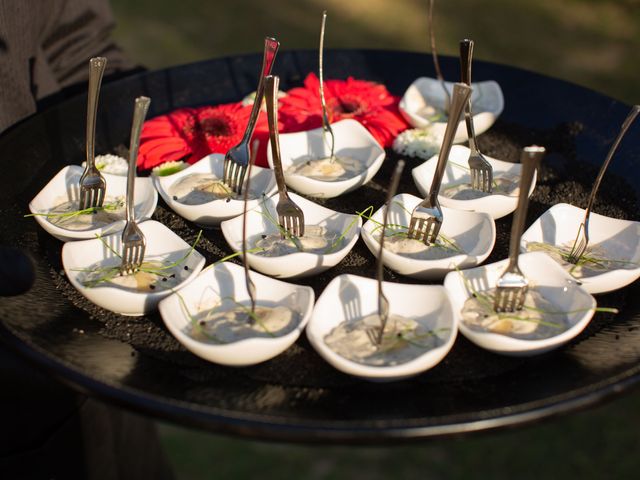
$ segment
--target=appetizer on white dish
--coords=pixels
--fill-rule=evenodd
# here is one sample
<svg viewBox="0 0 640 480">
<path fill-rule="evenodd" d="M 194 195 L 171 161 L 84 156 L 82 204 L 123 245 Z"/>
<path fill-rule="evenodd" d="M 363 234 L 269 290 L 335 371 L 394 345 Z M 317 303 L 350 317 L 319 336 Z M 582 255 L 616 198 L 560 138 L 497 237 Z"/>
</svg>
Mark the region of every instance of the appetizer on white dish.
<svg viewBox="0 0 640 480">
<path fill-rule="evenodd" d="M 32 217 L 49 233 L 63 241 L 94 238 L 98 235 L 104 235 L 120 231 L 124 228 L 125 222 L 124 200 L 126 193 L 126 176 L 103 174 L 106 184 L 106 192 L 103 206 L 79 210 L 79 181 L 84 169 L 79 166 L 73 165 L 64 167 L 34 198 L 28 206 Z M 149 178 L 136 178 L 134 203 L 135 216 L 141 220 L 150 218 L 154 211 L 157 203 L 157 194 Z"/>
<path fill-rule="evenodd" d="M 428 129 L 441 143 L 447 123 L 447 116 L 445 108 L 447 100 L 440 81 L 434 78 L 420 77 L 411 84 L 399 102 L 399 110 L 408 123 L 415 127 Z M 473 90 L 471 98 L 474 124 L 476 135 L 480 135 L 491 127 L 502 112 L 504 107 L 504 99 L 502 91 L 498 83 L 494 81 L 484 81 L 482 82 L 473 82 L 471 86 Z M 454 143 L 460 143 L 468 140 L 467 130 L 463 119 L 459 124 L 454 139 Z M 454 82 L 444 82 L 448 91 L 452 93 Z"/>
<path fill-rule="evenodd" d="M 151 220 L 137 224 L 147 240 L 144 260 L 140 268 L 134 274 L 124 274 L 120 272 L 122 245 L 121 233 L 82 241 L 65 243 L 62 250 L 62 261 L 66 276 L 73 286 L 83 295 L 98 306 L 120 314 L 134 316 L 146 314 L 154 310 L 161 299 L 169 295 L 172 291 L 185 285 L 203 268 L 205 261 L 201 254 L 161 223 Z"/>
<path fill-rule="evenodd" d="M 435 244 L 428 245 L 421 241 L 407 237 L 408 227 L 413 208 L 423 200 L 410 194 L 400 194 L 393 197 L 389 213 L 389 222 L 385 236 L 383 262 L 389 268 L 401 274 L 415 278 L 433 280 L 441 279 L 450 271 L 457 268 L 467 268 L 477 265 L 487 258 L 494 246 L 496 234 L 494 221 L 489 214 L 470 212 L 443 208 L 443 224 Z M 382 208 L 375 212 L 362 228 L 362 237 L 370 251 L 377 257 L 380 246 L 381 223 L 384 212 Z"/>
<path fill-rule="evenodd" d="M 289 192 L 290 198 L 304 211 L 305 225 L 304 237 L 296 237 L 284 232 L 278 223 L 278 216 L 276 210 L 277 194 L 265 199 L 255 208 L 247 212 L 247 258 L 250 266 L 259 271 L 278 278 L 286 278 L 307 276 L 317 274 L 338 264 L 351 250 L 359 236 L 362 220 L 358 215 L 345 214 L 328 209 L 295 194 Z M 227 242 L 236 253 L 242 250 L 242 216 L 221 223 L 221 228 Z"/>
<path fill-rule="evenodd" d="M 332 198 L 351 191 L 365 184 L 377 173 L 385 157 L 385 151 L 363 125 L 354 120 L 344 119 L 331 125 L 335 138 L 335 158 L 330 158 L 330 141 L 321 128 L 303 132 L 283 134 L 279 136 L 282 163 L 287 185 L 298 192 L 318 198 Z M 267 149 L 269 165 L 273 168 L 271 148 Z"/>
<path fill-rule="evenodd" d="M 519 184 L 522 168 L 521 163 L 511 163 L 484 156 L 493 168 L 493 191 L 489 193 L 471 188 L 471 177 L 468 161 L 470 151 L 467 147 L 455 145 L 451 150 L 438 197 L 441 204 L 452 209 L 489 213 L 494 219 L 502 218 L 515 210 L 518 202 Z M 415 184 L 422 195 L 428 195 L 438 158 L 437 154 L 411 171 Z M 529 196 L 534 192 L 537 174 L 534 174 Z"/>
<path fill-rule="evenodd" d="M 266 361 L 283 352 L 295 342 L 309 320 L 315 297 L 312 288 L 287 283 L 250 271 L 249 274 L 257 293 L 255 313 L 251 314 L 251 301 L 246 289 L 244 267 L 226 262 L 208 267 L 189 285 L 163 300 L 159 307 L 164 323 L 175 338 L 191 352 L 208 361 L 231 366 L 246 366 Z"/>
<path fill-rule="evenodd" d="M 154 184 L 167 205 L 179 215 L 186 219 L 204 227 L 212 227 L 217 226 L 223 221 L 242 214 L 243 208 L 243 197 L 232 191 L 227 185 L 222 182 L 224 163 L 224 154 L 210 154 L 187 168 L 168 176 L 153 176 Z M 251 176 L 249 198 L 249 208 L 255 208 L 265 195 L 271 195 L 276 189 L 275 177 L 271 169 L 253 166 Z"/>
<path fill-rule="evenodd" d="M 521 242 L 521 251 L 540 251 L 545 253 L 556 261 L 590 293 L 603 293 L 619 289 L 637 280 L 640 276 L 640 222 L 616 219 L 591 212 L 589 223 L 589 246 L 576 265 L 567 261 L 576 238 L 576 234 L 585 214 L 585 210 L 568 204 L 556 204 L 536 220 L 523 235 Z"/>
</svg>

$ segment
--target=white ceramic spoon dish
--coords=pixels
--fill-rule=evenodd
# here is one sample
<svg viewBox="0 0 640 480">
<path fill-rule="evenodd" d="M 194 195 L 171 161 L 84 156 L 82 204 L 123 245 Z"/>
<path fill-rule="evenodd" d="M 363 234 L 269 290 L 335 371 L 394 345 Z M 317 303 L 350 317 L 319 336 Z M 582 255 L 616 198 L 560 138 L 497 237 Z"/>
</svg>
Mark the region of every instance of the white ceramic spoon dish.
<svg viewBox="0 0 640 480">
<path fill-rule="evenodd" d="M 225 188 L 221 183 L 224 165 L 224 154 L 210 154 L 184 170 L 168 176 L 154 176 L 153 180 L 156 188 L 169 207 L 184 218 L 206 228 L 215 227 L 225 220 L 241 215 L 243 211 L 243 200 L 241 196 L 237 196 L 228 189 L 229 196 L 208 201 L 190 204 L 186 201 L 178 201 L 183 197 L 176 196 L 174 188 L 191 175 L 198 175 L 210 177 L 212 182 L 220 182 L 220 188 Z M 250 181 L 251 189 L 248 207 L 253 209 L 261 200 L 263 195 L 270 195 L 276 191 L 275 177 L 272 170 L 254 165 Z"/>
<path fill-rule="evenodd" d="M 154 271 L 161 271 L 162 275 L 154 277 L 153 287 L 139 288 L 118 285 L 110 281 L 101 281 L 92 286 L 88 286 L 91 278 L 88 274 L 97 274 L 98 278 L 103 275 L 112 275 L 105 269 L 115 269 L 121 265 L 122 240 L 120 233 L 84 241 L 66 243 L 62 250 L 62 262 L 67 278 L 78 291 L 92 302 L 101 307 L 123 315 L 134 316 L 142 315 L 155 310 L 159 301 L 187 283 L 199 273 L 205 262 L 204 257 L 167 227 L 157 221 L 149 220 L 138 225 L 147 240 L 143 268 L 153 265 Z M 175 267 L 166 268 L 181 260 Z"/>
<path fill-rule="evenodd" d="M 492 193 L 488 194 L 480 192 L 478 198 L 464 199 L 447 197 L 447 191 L 454 192 L 456 188 L 469 187 L 464 191 L 471 190 L 471 177 L 467 161 L 470 151 L 466 146 L 454 145 L 451 150 L 438 197 L 439 201 L 442 205 L 453 209 L 489 213 L 495 220 L 510 214 L 516 209 L 518 200 L 518 187 L 522 169 L 522 164 L 502 161 L 484 155 L 485 159 L 490 163 L 493 169 L 494 188 Z M 438 156 L 436 155 L 412 170 L 412 175 L 415 183 L 421 194 L 426 196 L 429 191 L 437 163 Z M 496 182 L 500 182 L 507 180 L 515 189 L 508 194 L 495 187 Z M 533 179 L 529 194 L 533 193 L 536 184 L 537 172 Z"/>
<path fill-rule="evenodd" d="M 297 320 L 284 334 L 258 335 L 228 343 L 221 343 L 199 340 L 192 335 L 194 320 L 214 308 L 220 311 L 242 305 L 250 311 L 251 302 L 247 292 L 243 267 L 227 262 L 208 267 L 189 285 L 168 297 L 160 303 L 159 309 L 165 324 L 174 337 L 191 352 L 208 361 L 231 366 L 246 366 L 266 361 L 280 354 L 292 345 L 299 336 L 310 318 L 314 300 L 314 291 L 309 287 L 296 285 L 284 282 L 253 272 L 248 273 L 255 286 L 257 295 L 256 302 L 258 308 L 262 306 L 286 306 L 295 313 Z"/>
<path fill-rule="evenodd" d="M 420 77 L 411 84 L 399 102 L 399 110 L 408 123 L 417 128 L 424 128 L 428 127 L 441 144 L 447 122 L 446 117 L 439 118 L 435 113 L 444 111 L 447 100 L 441 84 L 439 80 L 427 77 Z M 480 135 L 491 127 L 502 112 L 504 107 L 504 99 L 502 91 L 498 83 L 494 81 L 483 81 L 470 84 L 473 90 L 471 98 L 474 124 L 476 134 Z M 454 139 L 454 143 L 460 143 L 468 140 L 467 130 L 463 119 L 459 124 Z M 444 82 L 448 91 L 452 93 L 454 82 Z"/>
<path fill-rule="evenodd" d="M 363 220 L 357 215 L 346 214 L 330 210 L 293 193 L 289 193 L 290 197 L 304 212 L 305 224 L 323 227 L 331 235 L 327 235 L 328 245 L 321 253 L 300 251 L 278 256 L 267 256 L 258 252 L 246 254 L 250 266 L 259 271 L 278 278 L 300 277 L 318 274 L 338 264 L 351 250 L 358 239 Z M 247 250 L 255 249 L 262 236 L 280 238 L 280 231 L 277 221 L 276 205 L 278 198 L 277 194 L 265 199 L 255 208 L 247 213 Z M 242 250 L 242 216 L 221 223 L 221 229 L 227 242 L 236 253 Z M 305 226 L 305 235 L 311 230 Z M 339 237 L 345 235 L 338 241 Z"/>
<path fill-rule="evenodd" d="M 420 259 L 421 253 L 395 253 L 386 243 L 382 262 L 389 268 L 403 275 L 425 280 L 440 280 L 451 270 L 471 267 L 477 265 L 486 259 L 493 248 L 496 236 L 495 223 L 489 214 L 443 208 L 443 223 L 438 237 L 443 241 L 436 246 L 428 247 L 448 251 L 446 258 Z M 424 243 L 417 240 L 404 239 L 403 233 L 407 232 L 412 210 L 423 200 L 410 194 L 399 194 L 393 197 L 389 214 L 389 224 L 387 228 L 387 243 L 395 236 L 403 242 L 418 242 L 414 245 L 422 250 Z M 380 247 L 379 238 L 383 214 L 382 208 L 375 212 L 362 228 L 362 237 L 370 251 L 377 256 Z"/>
<path fill-rule="evenodd" d="M 84 169 L 76 165 L 70 165 L 65 167 L 54 176 L 49 182 L 33 199 L 29 204 L 29 209 L 38 223 L 49 233 L 60 240 L 65 241 L 94 238 L 98 235 L 102 236 L 120 231 L 124 228 L 125 222 L 124 200 L 126 195 L 126 176 L 103 173 L 106 184 L 105 206 L 113 205 L 118 201 L 123 203 L 117 211 L 117 218 L 111 223 L 100 226 L 87 225 L 74 227 L 67 223 L 54 224 L 49 218 L 53 219 L 58 217 L 48 217 L 44 214 L 48 213 L 54 208 L 67 202 L 76 203 L 76 209 L 79 201 L 79 181 Z M 153 187 L 151 179 L 147 178 L 135 178 L 134 215 L 142 221 L 151 217 L 157 204 L 157 193 Z M 85 214 L 81 216 L 91 219 L 90 214 Z M 69 221 L 75 221 L 69 217 Z M 64 227 L 70 225 L 68 229 Z"/>
<path fill-rule="evenodd" d="M 375 279 L 351 275 L 340 275 L 329 283 L 317 301 L 306 332 L 309 340 L 316 351 L 329 363 L 337 369 L 347 374 L 374 381 L 390 381 L 399 380 L 419 374 L 437 365 L 451 349 L 457 334 L 457 320 L 452 311 L 451 303 L 443 287 L 439 285 L 411 285 L 383 282 L 384 292 L 389 302 L 390 323 L 395 314 L 414 320 L 423 329 L 433 334 L 436 341 L 434 348 L 425 348 L 424 353 L 403 363 L 388 366 L 380 365 L 369 365 L 348 359 L 335 351 L 327 345 L 326 338 L 334 329 L 344 322 L 354 322 L 378 312 L 378 285 Z"/>
<path fill-rule="evenodd" d="M 558 328 L 559 334 L 539 339 L 519 338 L 505 334 L 497 333 L 469 326 L 462 318 L 461 312 L 466 301 L 475 293 L 483 294 L 495 287 L 498 279 L 505 270 L 509 259 L 475 268 L 450 273 L 445 277 L 444 285 L 452 302 L 454 315 L 457 319 L 461 333 L 476 345 L 496 353 L 514 356 L 529 356 L 544 353 L 563 345 L 578 335 L 586 326 L 592 318 L 596 304 L 596 300 L 555 262 L 545 254 L 538 252 L 520 254 L 519 261 L 520 270 L 529 281 L 529 290 L 534 289 L 547 301 L 552 304 L 556 312 L 564 312 L 568 328 L 563 330 Z M 515 314 L 504 313 L 505 318 Z"/>
<path fill-rule="evenodd" d="M 291 172 L 291 169 L 299 168 L 314 160 L 330 157 L 330 141 L 325 141 L 322 128 L 301 132 L 279 135 L 282 163 L 287 185 L 298 192 L 319 198 L 332 198 L 353 190 L 365 184 L 377 173 L 385 157 L 385 151 L 363 125 L 353 119 L 345 119 L 331 125 L 335 139 L 335 155 L 340 162 L 340 158 L 348 159 L 360 167 L 350 176 L 336 180 L 325 180 Z M 273 158 L 270 146 L 267 151 L 269 165 L 273 168 Z"/>
<path fill-rule="evenodd" d="M 576 278 L 589 293 L 603 293 L 622 288 L 640 278 L 640 222 L 616 219 L 597 214 L 591 213 L 589 224 L 589 245 L 580 262 L 580 269 L 576 269 L 575 265 L 560 258 L 564 254 L 568 254 L 573 246 L 578 229 L 584 218 L 585 210 L 568 204 L 556 204 L 536 220 L 523 235 L 521 243 L 521 251 L 526 251 L 531 248 L 549 253 L 566 270 Z"/>
</svg>

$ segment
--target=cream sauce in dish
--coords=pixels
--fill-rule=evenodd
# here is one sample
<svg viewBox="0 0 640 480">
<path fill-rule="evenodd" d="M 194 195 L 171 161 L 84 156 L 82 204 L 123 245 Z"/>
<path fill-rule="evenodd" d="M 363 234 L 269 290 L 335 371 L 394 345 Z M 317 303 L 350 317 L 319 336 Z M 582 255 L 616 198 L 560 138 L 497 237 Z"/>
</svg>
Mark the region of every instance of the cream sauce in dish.
<svg viewBox="0 0 640 480">
<path fill-rule="evenodd" d="M 288 255 L 294 253 L 303 252 L 317 254 L 323 254 L 340 249 L 340 241 L 336 246 L 336 242 L 340 234 L 335 231 L 326 229 L 325 227 L 316 225 L 305 225 L 304 235 L 300 237 L 287 236 L 283 238 L 280 232 L 263 235 L 258 235 L 249 240 L 249 244 L 254 245 L 262 250 L 254 253 L 260 255 L 274 257 Z"/>
<path fill-rule="evenodd" d="M 171 185 L 168 194 L 176 201 L 188 205 L 199 205 L 221 199 L 238 199 L 242 197 L 236 193 L 218 178 L 208 173 L 195 173 L 186 175 Z M 249 194 L 249 199 L 254 199 L 259 196 L 250 191 Z"/>
<path fill-rule="evenodd" d="M 612 259 L 608 258 L 608 253 L 602 248 L 595 245 L 589 246 L 585 252 L 579 260 L 577 264 L 569 263 L 567 259 L 572 250 L 574 242 L 560 246 L 551 245 L 541 242 L 527 242 L 526 247 L 527 251 L 541 251 L 552 257 L 556 261 L 576 279 L 586 278 L 601 274 L 611 270 L 624 269 L 634 269 L 638 267 L 638 263 L 617 259 Z"/>
<path fill-rule="evenodd" d="M 560 312 L 552 303 L 547 300 L 533 287 L 529 287 L 525 297 L 524 307 L 521 311 L 496 313 L 493 302 L 495 297 L 496 289 L 480 292 L 466 300 L 461 313 L 464 324 L 474 330 L 500 334 L 520 339 L 535 340 L 553 337 L 565 331 L 570 327 L 569 318 L 566 312 Z"/>
<path fill-rule="evenodd" d="M 119 263 L 106 268 L 103 264 L 98 264 L 88 269 L 81 281 L 87 288 L 93 288 L 101 286 L 117 286 L 130 291 L 141 293 L 147 293 L 169 289 L 173 288 L 183 281 L 186 276 L 190 273 L 183 264 L 172 266 L 168 268 L 161 261 L 144 261 L 141 266 L 140 269 L 133 274 L 121 274 L 119 271 Z"/>
<path fill-rule="evenodd" d="M 434 244 L 428 245 L 421 241 L 403 235 L 385 236 L 384 248 L 396 254 L 405 256 L 419 260 L 437 260 L 452 257 L 463 252 L 446 243 L 439 236 Z M 376 239 L 379 243 L 380 239 L 380 235 L 379 234 Z"/>
<path fill-rule="evenodd" d="M 505 174 L 498 177 L 493 177 L 493 187 L 491 193 L 484 192 L 476 189 L 473 189 L 469 183 L 464 183 L 453 185 L 449 185 L 440 189 L 440 195 L 457 200 L 471 200 L 480 198 L 495 194 L 514 196 L 518 195 L 519 191 L 519 176 L 512 174 Z"/>
<path fill-rule="evenodd" d="M 441 345 L 443 341 L 435 332 L 428 330 L 413 319 L 391 314 L 388 319 L 380 346 L 375 340 L 380 330 L 380 318 L 377 313 L 351 321 L 346 321 L 339 324 L 325 336 L 324 341 L 329 348 L 346 359 L 362 364 L 374 366 L 392 366 L 406 363 Z"/>
<path fill-rule="evenodd" d="M 416 115 L 420 116 L 431 123 L 440 122 L 448 122 L 448 116 L 445 111 L 435 107 L 431 105 L 426 105 L 416 111 Z"/>
<path fill-rule="evenodd" d="M 257 305 L 253 318 L 250 314 L 250 306 L 238 305 L 230 309 L 212 309 L 201 312 L 194 317 L 189 333 L 194 339 L 205 342 L 222 343 L 231 343 L 250 338 L 269 338 L 283 336 L 293 331 L 299 323 L 300 319 L 299 313 L 285 306 L 270 307 Z"/>
<path fill-rule="evenodd" d="M 104 227 L 124 218 L 125 212 L 124 197 L 108 197 L 104 199 L 103 207 L 98 207 L 91 213 L 79 213 L 79 201 L 71 201 L 66 197 L 61 197 L 54 201 L 55 207 L 43 214 L 51 224 L 72 231 L 85 231 Z"/>
<path fill-rule="evenodd" d="M 308 159 L 304 161 L 298 161 L 287 169 L 285 173 L 289 175 L 294 174 L 303 176 L 317 180 L 326 181 L 339 181 L 348 179 L 357 176 L 366 170 L 367 166 L 365 162 L 354 158 L 342 156 L 334 156 L 333 161 L 330 156 L 318 159 Z"/>
</svg>

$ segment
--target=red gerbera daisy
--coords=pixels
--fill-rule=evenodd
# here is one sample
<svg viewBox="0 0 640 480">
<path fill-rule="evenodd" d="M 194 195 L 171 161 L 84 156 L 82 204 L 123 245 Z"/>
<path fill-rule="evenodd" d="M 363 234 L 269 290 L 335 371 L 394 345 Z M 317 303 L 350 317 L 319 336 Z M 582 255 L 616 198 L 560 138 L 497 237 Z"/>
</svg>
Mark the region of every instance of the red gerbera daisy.
<svg viewBox="0 0 640 480">
<path fill-rule="evenodd" d="M 390 147 L 398 134 L 409 127 L 398 111 L 399 98 L 390 94 L 384 85 L 350 78 L 346 80 L 326 80 L 324 84 L 325 96 L 330 121 L 334 122 L 346 118 L 352 118 L 358 121 L 369 130 L 379 143 L 385 147 Z M 319 128 L 322 124 L 318 77 L 311 72 L 304 81 L 304 87 L 291 89 L 284 98 L 280 100 L 279 119 L 282 123 L 284 132 L 295 132 Z"/>
<path fill-rule="evenodd" d="M 239 143 L 246 128 L 251 110 L 251 106 L 244 106 L 240 102 L 229 104 L 191 108 L 182 108 L 147 121 L 144 124 L 141 135 L 138 163 L 139 169 L 146 170 L 169 161 L 183 160 L 192 164 L 211 153 L 226 153 L 228 149 Z M 256 164 L 266 167 L 266 148 L 268 140 L 268 126 L 265 114 L 261 111 L 253 137 L 261 141 L 256 158 Z"/>
</svg>

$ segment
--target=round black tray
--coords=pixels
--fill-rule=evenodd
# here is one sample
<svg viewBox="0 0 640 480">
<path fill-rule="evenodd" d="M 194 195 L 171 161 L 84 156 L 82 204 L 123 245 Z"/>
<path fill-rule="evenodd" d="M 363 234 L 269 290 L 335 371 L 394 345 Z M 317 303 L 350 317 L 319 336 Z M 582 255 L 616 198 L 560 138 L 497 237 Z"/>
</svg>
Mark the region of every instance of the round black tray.
<svg viewBox="0 0 640 480">
<path fill-rule="evenodd" d="M 36 283 L 28 293 L 0 301 L 0 338 L 47 371 L 80 390 L 145 413 L 215 431 L 282 440 L 370 442 L 419 438 L 473 431 L 523 423 L 583 407 L 630 388 L 640 380 L 640 293 L 637 284 L 598 299 L 600 305 L 620 307 L 619 316 L 597 314 L 587 330 L 568 346 L 536 358 L 506 358 L 483 351 L 460 336 L 448 357 L 432 370 L 407 381 L 375 385 L 339 373 L 322 361 L 303 337 L 282 356 L 258 366 L 235 369 L 208 364 L 187 352 L 167 333 L 158 314 L 130 319 L 98 309 L 79 296 L 63 277 L 59 256 L 62 244 L 41 230 L 31 218 L 23 218 L 29 201 L 63 165 L 83 161 L 86 99 L 83 95 L 60 104 L 21 123 L 0 138 L 0 244 L 22 245 L 36 261 Z M 598 167 L 629 108 L 622 103 L 575 85 L 506 66 L 477 62 L 474 66 L 475 80 L 497 79 L 505 95 L 505 110 L 493 129 L 480 137 L 480 147 L 491 156 L 516 162 L 520 147 L 533 143 L 546 145 L 548 153 L 530 209 L 528 223 L 558 200 L 583 205 Z M 260 57 L 253 55 L 209 61 L 130 77 L 105 85 L 100 98 L 96 152 L 107 152 L 128 141 L 133 98 L 141 93 L 152 97 L 151 117 L 179 107 L 235 102 L 255 88 Z M 397 96 L 418 76 L 434 76 L 428 55 L 387 51 L 329 51 L 326 55 L 326 78 L 352 77 L 382 82 Z M 636 129 L 629 134 L 605 180 L 596 211 L 637 220 L 636 197 L 639 183 L 640 145 Z M 383 203 L 384 191 L 396 157 L 392 152 L 372 183 L 347 196 L 324 203 L 347 212 Z M 274 71 L 282 77 L 281 89 L 299 86 L 307 73 L 317 70 L 316 52 L 281 52 Z M 352 253 L 334 270 L 302 282 L 313 286 L 318 294 L 333 275 L 348 272 L 373 276 L 373 258 L 360 241 Z M 218 230 L 207 231 L 200 249 L 211 263 L 229 251 Z M 184 237 L 193 238 L 196 228 L 160 205 L 155 216 Z M 490 261 L 505 257 L 511 216 L 497 222 L 498 240 Z M 457 60 L 445 57 L 443 65 L 446 78 L 458 78 Z M 416 194 L 408 168 L 399 190 Z M 411 282 L 389 272 L 389 280 Z"/>
</svg>

